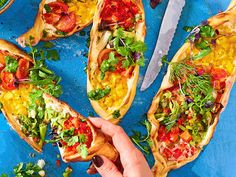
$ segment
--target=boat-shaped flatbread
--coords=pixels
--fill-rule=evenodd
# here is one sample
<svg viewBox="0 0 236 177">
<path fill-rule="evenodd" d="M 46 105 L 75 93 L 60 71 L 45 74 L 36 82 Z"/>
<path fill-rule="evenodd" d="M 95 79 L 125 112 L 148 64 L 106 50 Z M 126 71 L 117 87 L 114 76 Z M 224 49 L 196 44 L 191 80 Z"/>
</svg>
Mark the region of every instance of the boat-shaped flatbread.
<svg viewBox="0 0 236 177">
<path fill-rule="evenodd" d="M 152 150 L 155 160 L 153 171 L 156 177 L 166 176 L 169 171 L 180 167 L 196 159 L 204 146 L 208 144 L 212 137 L 219 119 L 220 115 L 225 108 L 227 104 L 229 97 L 235 78 L 235 61 L 236 51 L 235 47 L 236 37 L 235 28 L 236 12 L 235 1 L 233 1 L 227 11 L 218 14 L 193 29 L 184 45 L 180 49 L 169 64 L 168 71 L 164 78 L 159 91 L 154 98 L 148 114 L 148 119 L 151 123 L 152 127 L 151 132 L 151 140 L 153 141 Z"/>
<path fill-rule="evenodd" d="M 90 122 L 81 115 L 76 112 L 65 103 L 62 102 L 47 93 L 46 87 L 51 87 L 50 82 L 45 86 L 39 85 L 41 80 L 37 83 L 31 81 L 31 76 L 38 77 L 36 74 L 38 68 L 33 65 L 39 63 L 14 45 L 4 40 L 0 40 L 0 77 L 1 81 L 0 88 L 0 97 L 1 109 L 10 125 L 19 135 L 23 139 L 35 150 L 38 152 L 42 152 L 48 125 L 51 124 L 52 136 L 51 142 L 57 143 L 60 150 L 62 159 L 67 162 L 89 161 L 95 155 L 103 155 L 113 161 L 117 160 L 118 153 L 112 144 L 108 140 L 108 139 L 100 130 L 95 128 Z M 49 71 L 45 67 L 40 72 L 43 76 L 43 70 L 47 72 Z M 56 89 L 52 87 L 54 93 Z M 57 81 L 52 80 L 53 84 Z"/>
<path fill-rule="evenodd" d="M 136 92 L 136 88 L 139 72 L 139 65 L 144 66 L 144 56 L 143 54 L 146 49 L 144 42 L 143 44 L 146 32 L 144 10 L 141 0 L 136 0 L 132 1 L 126 0 L 100 0 L 98 3 L 93 22 L 93 26 L 91 32 L 91 39 L 87 75 L 87 86 L 88 96 L 93 107 L 97 114 L 103 118 L 111 121 L 114 123 L 118 123 L 121 118 L 123 117 L 130 107 L 135 96 Z"/>
<path fill-rule="evenodd" d="M 114 146 L 110 144 L 104 134 L 93 126 L 88 119 L 86 119 L 81 115 L 76 112 L 66 104 L 47 94 L 44 94 L 44 98 L 46 105 L 47 118 L 51 120 L 51 125 L 53 137 L 52 137 L 51 141 L 57 142 L 63 161 L 67 162 L 90 161 L 94 155 L 103 155 L 115 162 L 118 157 L 118 153 L 114 147 Z"/>
<path fill-rule="evenodd" d="M 26 46 L 29 41 L 33 46 L 37 44 L 40 40 L 46 41 L 69 36 L 81 30 L 91 24 L 93 18 L 94 12 L 96 8 L 97 0 L 91 0 L 81 1 L 73 0 L 69 1 L 59 0 L 42 0 L 39 6 L 39 9 L 35 21 L 34 26 L 27 32 L 19 37 L 17 41 L 22 47 Z"/>
</svg>

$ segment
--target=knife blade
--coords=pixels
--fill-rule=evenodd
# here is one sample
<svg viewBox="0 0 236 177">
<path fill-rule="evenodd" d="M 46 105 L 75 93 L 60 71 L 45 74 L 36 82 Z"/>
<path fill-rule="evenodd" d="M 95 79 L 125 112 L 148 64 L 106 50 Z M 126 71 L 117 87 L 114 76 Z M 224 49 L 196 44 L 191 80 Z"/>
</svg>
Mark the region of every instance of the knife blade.
<svg viewBox="0 0 236 177">
<path fill-rule="evenodd" d="M 141 87 L 141 91 L 145 90 L 153 83 L 161 69 L 162 62 L 161 60 L 163 56 L 167 55 L 177 27 L 183 8 L 185 5 L 185 0 L 169 0 L 161 26 L 158 38 L 154 52 L 148 66 L 143 82 Z"/>
</svg>

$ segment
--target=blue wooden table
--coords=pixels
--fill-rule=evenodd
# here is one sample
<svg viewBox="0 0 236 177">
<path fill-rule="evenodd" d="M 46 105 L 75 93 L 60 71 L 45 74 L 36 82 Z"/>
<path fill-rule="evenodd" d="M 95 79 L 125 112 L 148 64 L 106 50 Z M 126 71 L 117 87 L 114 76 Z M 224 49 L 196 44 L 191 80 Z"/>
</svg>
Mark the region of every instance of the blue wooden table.
<svg viewBox="0 0 236 177">
<path fill-rule="evenodd" d="M 236 86 L 232 91 L 228 106 L 222 115 L 214 136 L 212 140 L 207 147 L 205 147 L 199 158 L 178 170 L 173 171 L 168 175 L 171 177 L 236 177 L 236 118 Z M 56 45 L 56 49 L 60 52 L 61 60 L 56 62 L 48 62 L 48 66 L 55 71 L 58 75 L 62 77 L 62 84 L 64 92 L 60 99 L 69 103 L 74 109 L 87 116 L 93 112 L 93 110 L 86 95 L 86 75 L 83 70 L 86 64 L 87 60 L 84 55 L 89 50 L 86 46 L 86 42 L 88 35 L 82 36 L 78 33 L 69 38 L 52 41 Z M 46 171 L 49 177 L 60 177 L 62 173 L 68 164 L 61 163 L 61 167 L 56 167 L 57 154 L 59 154 L 58 149 L 49 145 L 45 145 L 43 154 L 38 154 L 33 158 L 28 155 L 34 153 L 33 149 L 26 144 L 9 126 L 2 115 L 0 117 L 0 173 L 10 173 L 15 165 L 20 162 L 33 162 L 39 159 L 45 159 L 46 163 Z M 15 0 L 15 2 L 9 10 L 0 16 L 0 38 L 8 40 L 14 43 L 16 38 L 32 26 L 38 8 L 39 0 Z M 181 29 L 186 25 L 195 25 L 220 11 L 225 10 L 231 0 L 187 0 L 169 55 L 169 59 L 173 56 L 183 43 L 187 34 Z M 122 120 L 121 125 L 130 136 L 132 134 L 131 129 L 141 130 L 145 134 L 145 129 L 140 126 L 139 122 L 145 119 L 145 114 L 148 110 L 153 97 L 159 88 L 161 82 L 167 68 L 163 68 L 155 83 L 145 92 L 138 91 L 132 106 L 128 113 Z M 163 15 L 167 4 L 167 0 L 165 0 L 154 10 L 149 7 L 149 0 L 143 0 L 146 12 L 147 26 L 147 33 L 146 42 L 148 46 L 148 50 L 146 53 L 147 65 L 153 51 Z M 90 163 L 76 163 L 70 164 L 74 170 L 73 176 L 88 176 L 85 171 Z M 146 67 L 143 67 L 141 71 L 138 87 L 139 91 L 140 86 Z M 147 156 L 150 166 L 152 166 L 154 162 L 152 155 Z M 88 32 L 91 26 L 84 30 Z"/>
</svg>

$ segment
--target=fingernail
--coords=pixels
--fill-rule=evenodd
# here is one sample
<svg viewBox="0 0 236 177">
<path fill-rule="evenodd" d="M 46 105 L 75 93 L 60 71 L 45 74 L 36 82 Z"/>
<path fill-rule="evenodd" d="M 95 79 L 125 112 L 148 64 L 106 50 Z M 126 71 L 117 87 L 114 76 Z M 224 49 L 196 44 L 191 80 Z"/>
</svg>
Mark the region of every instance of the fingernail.
<svg viewBox="0 0 236 177">
<path fill-rule="evenodd" d="M 104 161 L 103 160 L 100 156 L 96 155 L 92 158 L 92 160 L 93 162 L 96 167 L 99 168 L 103 165 Z"/>
</svg>

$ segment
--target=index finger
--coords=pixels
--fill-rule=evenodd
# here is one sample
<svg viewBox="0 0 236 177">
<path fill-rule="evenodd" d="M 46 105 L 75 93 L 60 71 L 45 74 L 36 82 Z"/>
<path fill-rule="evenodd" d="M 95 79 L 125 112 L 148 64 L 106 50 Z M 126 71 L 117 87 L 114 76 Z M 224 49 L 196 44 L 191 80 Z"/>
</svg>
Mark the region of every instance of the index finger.
<svg viewBox="0 0 236 177">
<path fill-rule="evenodd" d="M 131 154 L 129 153 L 133 151 L 137 149 L 136 148 L 131 141 L 123 129 L 119 126 L 113 124 L 106 120 L 99 118 L 89 118 L 89 120 L 93 123 L 95 127 L 100 128 L 102 132 L 103 132 L 112 138 L 113 142 L 114 145 L 121 156 L 126 155 L 124 156 Z"/>
</svg>

